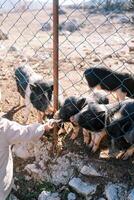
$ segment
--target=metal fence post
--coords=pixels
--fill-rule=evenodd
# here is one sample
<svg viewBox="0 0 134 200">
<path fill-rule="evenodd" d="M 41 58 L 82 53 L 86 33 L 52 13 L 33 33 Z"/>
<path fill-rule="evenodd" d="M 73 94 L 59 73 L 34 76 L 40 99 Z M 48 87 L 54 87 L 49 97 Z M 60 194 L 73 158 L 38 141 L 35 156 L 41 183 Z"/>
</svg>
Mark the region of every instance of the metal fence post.
<svg viewBox="0 0 134 200">
<path fill-rule="evenodd" d="M 58 49 L 59 51 L 59 36 L 58 32 L 59 18 L 58 12 L 59 2 L 58 0 L 53 0 L 53 72 L 54 88 L 54 111 L 55 113 L 58 109 L 58 68 L 59 54 Z M 56 126 L 55 124 L 54 131 L 54 149 L 56 146 L 58 137 L 57 139 L 57 131 L 58 131 Z"/>
</svg>

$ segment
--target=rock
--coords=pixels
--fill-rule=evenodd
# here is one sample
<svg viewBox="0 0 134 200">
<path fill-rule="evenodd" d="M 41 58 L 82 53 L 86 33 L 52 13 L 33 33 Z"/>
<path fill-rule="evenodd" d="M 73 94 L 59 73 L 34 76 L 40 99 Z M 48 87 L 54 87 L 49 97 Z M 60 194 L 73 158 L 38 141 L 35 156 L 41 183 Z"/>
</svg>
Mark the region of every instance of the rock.
<svg viewBox="0 0 134 200">
<path fill-rule="evenodd" d="M 18 200 L 18 199 L 15 195 L 11 194 L 10 195 L 8 199 L 9 200 Z"/>
<path fill-rule="evenodd" d="M 63 9 L 59 8 L 59 15 L 65 15 L 66 13 Z"/>
<path fill-rule="evenodd" d="M 126 60 L 126 63 L 130 64 L 134 64 L 134 59 L 130 59 Z"/>
<path fill-rule="evenodd" d="M 25 175 L 25 180 L 29 181 L 30 180 L 33 178 L 27 175 Z"/>
<path fill-rule="evenodd" d="M 96 57 L 96 58 L 93 59 L 93 62 L 100 62 L 100 59 Z"/>
<path fill-rule="evenodd" d="M 51 192 L 46 191 L 42 191 L 38 198 L 38 200 L 47 200 L 47 196 L 48 198 L 51 194 Z"/>
<path fill-rule="evenodd" d="M 119 22 L 122 23 L 130 23 L 130 19 L 126 16 L 122 16 L 121 18 L 120 16 Z"/>
<path fill-rule="evenodd" d="M 134 46 L 129 46 L 129 52 L 133 52 L 134 54 Z"/>
<path fill-rule="evenodd" d="M 104 198 L 98 198 L 100 199 L 96 199 L 99 200 L 107 200 Z"/>
<path fill-rule="evenodd" d="M 78 22 L 74 19 L 70 20 L 72 21 L 66 21 L 62 22 L 59 26 L 59 30 L 61 31 L 65 31 L 74 32 L 78 30 L 80 30 Z"/>
<path fill-rule="evenodd" d="M 65 186 L 74 175 L 76 168 L 79 172 L 80 171 L 83 165 L 83 161 L 80 155 L 76 155 L 75 153 L 69 153 L 55 159 L 52 159 L 50 156 L 50 152 L 52 148 L 52 143 L 46 140 L 45 143 L 41 141 L 38 141 L 34 146 L 33 151 L 34 149 L 34 154 L 35 160 L 33 164 L 31 163 L 30 165 L 26 165 L 25 169 L 29 174 L 32 177 L 36 179 L 39 179 L 50 182 L 57 186 L 61 184 Z M 49 172 L 48 174 L 48 170 L 49 168 Z"/>
<path fill-rule="evenodd" d="M 65 15 L 66 13 L 66 11 L 61 8 L 59 8 L 58 12 L 59 10 L 59 15 Z M 53 16 L 53 13 L 50 13 L 49 16 Z"/>
<path fill-rule="evenodd" d="M 46 22 L 42 24 L 41 31 L 51 31 L 51 24 L 48 22 Z"/>
<path fill-rule="evenodd" d="M 0 40 L 7 40 L 8 38 L 7 34 L 3 33 L 2 29 L 1 31 L 0 29 Z"/>
<path fill-rule="evenodd" d="M 9 49 L 10 52 L 14 52 L 17 51 L 17 48 L 13 46 L 12 45 Z"/>
<path fill-rule="evenodd" d="M 57 158 L 56 160 L 51 161 L 50 165 L 49 166 L 47 161 L 47 166 L 49 167 L 49 170 L 50 174 L 48 174 L 48 170 L 46 170 L 43 172 L 43 176 L 46 177 L 48 177 L 47 180 L 52 182 L 54 185 L 58 185 L 63 184 L 61 185 L 66 185 L 69 181 L 74 175 L 76 168 L 79 172 L 83 165 L 83 161 L 80 159 L 79 155 L 77 155 L 73 153 L 69 153 L 67 154 Z M 71 157 L 71 161 L 70 159 Z M 44 153 L 45 155 L 45 152 Z"/>
<path fill-rule="evenodd" d="M 39 165 L 38 167 L 36 164 L 30 164 L 26 165 L 27 166 L 23 169 L 25 170 L 31 175 L 33 175 L 31 176 L 37 179 L 41 179 L 42 177 L 42 171 Z"/>
<path fill-rule="evenodd" d="M 59 194 L 56 192 L 54 193 L 52 193 L 50 197 L 49 196 L 48 200 L 60 200 Z"/>
<path fill-rule="evenodd" d="M 59 194 L 57 193 L 53 193 L 45 191 L 44 191 L 39 195 L 38 200 L 60 200 Z"/>
<path fill-rule="evenodd" d="M 84 182 L 79 178 L 74 178 L 69 182 L 69 186 L 73 189 L 79 194 L 80 194 L 89 199 L 93 194 L 95 194 L 97 187 L 97 185 L 93 185 L 89 183 Z"/>
<path fill-rule="evenodd" d="M 115 13 L 113 13 L 109 15 L 108 17 L 109 21 L 110 19 L 119 18 L 119 16 Z"/>
<path fill-rule="evenodd" d="M 67 199 L 70 200 L 76 200 L 76 196 L 75 193 L 69 193 Z"/>
<path fill-rule="evenodd" d="M 71 177 L 73 176 L 74 172 L 74 167 L 71 166 L 70 163 L 69 159 L 65 156 L 61 157 L 60 156 L 57 160 L 57 161 L 51 168 L 51 178 L 52 182 L 56 185 L 63 184 L 63 185 L 67 184 Z"/>
<path fill-rule="evenodd" d="M 126 187 L 123 185 L 119 184 L 115 184 L 109 183 L 105 188 L 105 192 L 107 200 L 126 200 Z"/>
<path fill-rule="evenodd" d="M 89 176 L 101 176 L 101 174 L 96 171 L 91 165 L 87 166 L 86 165 L 84 166 L 83 167 L 80 172 L 84 175 Z"/>
<path fill-rule="evenodd" d="M 128 196 L 128 200 L 134 200 L 134 189 L 132 189 L 129 194 Z"/>
<path fill-rule="evenodd" d="M 32 143 L 22 143 L 20 144 L 21 143 L 14 145 L 13 150 L 13 151 L 17 157 L 19 157 L 23 159 L 27 159 L 27 158 L 35 156 L 34 155 L 34 144 Z"/>
</svg>

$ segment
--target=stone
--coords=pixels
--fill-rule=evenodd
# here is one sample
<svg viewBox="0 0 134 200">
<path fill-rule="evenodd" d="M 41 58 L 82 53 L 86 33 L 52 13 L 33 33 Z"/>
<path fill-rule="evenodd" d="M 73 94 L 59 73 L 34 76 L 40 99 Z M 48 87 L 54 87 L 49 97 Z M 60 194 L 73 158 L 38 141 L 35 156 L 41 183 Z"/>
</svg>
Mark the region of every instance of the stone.
<svg viewBox="0 0 134 200">
<path fill-rule="evenodd" d="M 109 183 L 105 188 L 105 192 L 107 200 L 126 200 L 126 187 L 123 185 L 119 184 L 115 184 Z"/>
<path fill-rule="evenodd" d="M 73 166 L 72 168 L 70 165 L 70 164 L 69 160 L 63 157 L 62 158 L 58 158 L 57 160 L 57 164 L 54 164 L 51 169 L 51 174 L 52 180 L 55 185 L 63 184 L 63 185 L 68 183 L 69 179 L 73 176 L 74 172 Z"/>
<path fill-rule="evenodd" d="M 134 200 L 134 189 L 132 189 L 129 194 L 128 196 L 128 200 Z"/>
<path fill-rule="evenodd" d="M 33 175 L 31 176 L 37 179 L 41 179 L 42 177 L 42 171 L 40 167 L 35 164 L 30 164 L 26 165 L 27 166 L 23 169 L 25 170 L 31 175 Z"/>
<path fill-rule="evenodd" d="M 18 199 L 15 195 L 11 194 L 10 195 L 8 199 L 9 200 L 18 200 Z"/>
<path fill-rule="evenodd" d="M 66 11 L 60 8 L 59 9 L 59 15 L 65 15 L 66 13 Z"/>
<path fill-rule="evenodd" d="M 59 194 L 56 192 L 54 193 L 52 193 L 50 197 L 49 196 L 48 200 L 60 200 Z"/>
<path fill-rule="evenodd" d="M 83 166 L 80 172 L 81 172 L 81 174 L 88 176 L 101 176 L 101 174 L 96 171 L 91 165 L 87 166 L 85 166 L 87 165 Z"/>
<path fill-rule="evenodd" d="M 15 46 L 11 46 L 9 49 L 10 52 L 14 52 L 18 50 L 17 49 Z"/>
<path fill-rule="evenodd" d="M 27 175 L 25 175 L 25 180 L 29 181 L 30 180 L 33 178 Z"/>
<path fill-rule="evenodd" d="M 65 21 L 60 24 L 59 26 L 59 30 L 62 31 L 74 32 L 78 30 L 79 30 L 79 26 L 78 22 L 74 19 L 70 20 L 72 21 L 68 20 L 70 21 Z"/>
<path fill-rule="evenodd" d="M 66 11 L 64 9 L 60 8 L 59 7 L 58 14 L 61 15 L 65 15 L 66 13 Z M 49 16 L 53 16 L 53 13 L 50 13 Z"/>
<path fill-rule="evenodd" d="M 134 59 L 129 59 L 125 62 L 129 64 L 134 64 Z"/>
<path fill-rule="evenodd" d="M 100 62 L 100 59 L 96 57 L 96 58 L 93 59 L 93 62 Z"/>
<path fill-rule="evenodd" d="M 51 29 L 51 24 L 48 22 L 46 22 L 42 24 L 41 31 L 50 31 Z"/>
<path fill-rule="evenodd" d="M 69 185 L 72 189 L 75 189 L 73 190 L 77 192 L 77 193 L 82 195 L 87 198 L 91 197 L 94 193 L 95 194 L 97 187 L 97 185 L 95 185 L 88 183 L 84 182 L 79 178 L 74 178 L 70 180 Z"/>
<path fill-rule="evenodd" d="M 69 192 L 67 199 L 70 200 L 76 200 L 76 194 L 71 192 L 70 194 Z"/>
<path fill-rule="evenodd" d="M 14 145 L 13 150 L 13 151 L 17 157 L 19 157 L 23 159 L 28 159 L 30 157 L 34 157 L 34 144 L 32 143 L 22 143 L 20 144 L 21 143 Z"/>
<path fill-rule="evenodd" d="M 129 46 L 129 52 L 133 52 L 134 54 L 134 46 Z"/>
<path fill-rule="evenodd" d="M 122 23 L 130 23 L 130 19 L 126 16 L 121 16 L 119 20 L 121 24 Z"/>
<path fill-rule="evenodd" d="M 38 198 L 38 200 L 47 200 L 47 197 L 49 197 L 51 193 L 51 192 L 46 191 L 42 191 Z"/>
<path fill-rule="evenodd" d="M 52 147 L 52 143 L 47 141 L 45 141 L 45 144 L 40 141 L 38 141 L 35 146 L 35 143 L 34 145 L 34 149 L 33 147 L 35 160 L 31 165 L 26 165 L 25 170 L 27 170 L 27 171 L 31 177 L 39 179 L 50 182 L 55 185 L 57 186 L 63 184 L 61 185 L 65 185 L 68 184 L 69 180 L 74 176 L 76 168 L 79 172 L 80 171 L 83 165 L 83 161 L 81 156 L 74 153 L 69 152 L 69 153 L 59 157 L 55 159 L 52 159 L 50 156 L 50 152 Z M 48 170 L 49 168 L 49 172 L 48 174 Z"/>
<path fill-rule="evenodd" d="M 46 191 L 44 191 L 39 195 L 38 200 L 60 200 L 59 194 L 57 192 L 53 193 Z"/>
</svg>

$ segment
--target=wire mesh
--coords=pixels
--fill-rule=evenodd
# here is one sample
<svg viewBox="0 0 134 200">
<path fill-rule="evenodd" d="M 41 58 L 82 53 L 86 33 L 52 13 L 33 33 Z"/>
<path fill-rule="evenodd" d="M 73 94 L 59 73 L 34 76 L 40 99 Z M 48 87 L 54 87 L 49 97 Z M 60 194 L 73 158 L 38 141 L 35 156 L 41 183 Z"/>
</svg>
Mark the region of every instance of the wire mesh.
<svg viewBox="0 0 134 200">
<path fill-rule="evenodd" d="M 119 1 L 111 2 L 113 1 L 87 1 L 61 0 L 59 3 L 59 43 L 58 47 L 59 53 L 59 84 L 62 88 L 63 92 L 65 96 L 78 96 L 86 97 L 93 93 L 93 89 L 89 88 L 83 74 L 86 69 L 93 66 L 97 67 L 101 65 L 111 69 L 115 72 L 125 72 L 131 74 L 133 73 L 133 67 L 134 62 L 133 58 L 134 52 L 134 38 L 133 29 L 134 17 L 132 11 L 134 7 L 130 7 L 130 1 L 123 3 Z M 53 75 L 52 70 L 54 61 L 53 60 L 53 33 L 52 28 L 53 20 L 52 1 L 46 0 L 29 1 L 23 0 L 14 1 L 10 0 L 3 0 L 0 4 L 1 16 L 0 14 L 1 33 L 0 57 L 1 69 L 1 79 L 3 91 L 2 96 L 5 96 L 5 100 L 2 106 L 5 111 L 11 108 L 18 103 L 18 96 L 14 79 L 14 69 L 19 66 L 27 64 L 31 65 L 35 72 L 42 74 L 44 81 L 53 80 Z M 108 93 L 108 95 L 116 100 L 115 96 Z M 19 116 L 20 112 L 17 116 L 18 121 L 20 120 Z M 63 95 L 59 91 L 59 97 Z"/>
<path fill-rule="evenodd" d="M 4 89 L 2 89 L 2 96 L 6 96 L 3 98 L 8 100 L 9 105 L 15 106 L 18 102 L 19 97 L 16 92 L 16 87 L 14 81 L 15 74 L 15 70 L 18 66 L 29 64 L 33 68 L 35 72 L 40 73 L 46 82 L 53 79 L 52 72 L 52 58 L 53 52 L 52 41 L 53 43 L 52 34 L 52 5 L 47 1 L 42 2 L 42 1 L 35 2 L 31 1 L 23 1 L 17 0 L 19 1 L 1 1 L 0 5 L 1 9 L 1 18 L 0 22 L 1 26 L 1 33 L 7 36 L 7 39 L 1 38 L 1 49 L 0 53 L 1 61 L 1 70 L 2 72 L 1 77 L 1 81 Z M 6 92 L 4 92 L 6 88 Z"/>
</svg>

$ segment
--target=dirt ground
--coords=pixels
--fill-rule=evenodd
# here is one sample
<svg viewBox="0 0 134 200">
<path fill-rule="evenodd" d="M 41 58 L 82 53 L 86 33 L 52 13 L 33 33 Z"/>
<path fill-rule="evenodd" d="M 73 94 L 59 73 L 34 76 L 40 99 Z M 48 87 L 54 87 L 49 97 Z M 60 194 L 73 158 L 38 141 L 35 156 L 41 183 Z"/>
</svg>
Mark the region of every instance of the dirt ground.
<svg viewBox="0 0 134 200">
<path fill-rule="evenodd" d="M 66 9 L 66 15 L 71 19 L 75 19 L 84 24 L 84 27 L 77 31 L 71 34 L 60 34 L 59 39 L 60 46 L 59 47 L 59 79 L 62 87 L 67 96 L 72 95 L 85 95 L 89 94 L 89 89 L 83 77 L 83 73 L 85 69 L 93 65 L 103 65 L 118 71 L 125 71 L 132 74 L 134 71 L 134 51 L 130 52 L 130 47 L 134 47 L 134 25 L 127 23 L 120 23 L 119 20 L 122 16 L 131 16 L 131 13 L 120 14 L 116 14 L 112 17 L 101 14 L 89 14 L 88 19 L 85 21 L 86 12 L 77 10 L 73 12 L 71 9 Z M 26 12 L 22 14 L 20 13 L 11 13 L 7 15 L 6 13 L 0 17 L 1 30 L 6 33 L 8 33 L 9 38 L 8 40 L 0 41 L 0 78 L 2 94 L 2 112 L 9 112 L 9 119 L 22 123 L 23 121 L 24 108 L 16 107 L 19 100 L 19 95 L 17 91 L 14 76 L 14 69 L 21 64 L 28 62 L 33 68 L 37 72 L 41 73 L 46 80 L 52 80 L 52 58 L 53 54 L 52 43 L 52 32 L 45 32 L 41 31 L 41 23 L 46 22 L 49 18 L 52 25 L 52 21 L 43 9 L 41 12 L 36 11 Z M 126 161 L 119 160 L 110 158 L 109 160 L 99 158 L 99 151 L 93 155 L 83 144 L 81 137 L 78 138 L 74 143 L 67 137 L 65 141 L 64 151 L 71 151 L 82 154 L 84 160 L 84 155 L 88 155 L 87 163 L 93 162 L 95 166 L 107 173 L 107 177 L 102 179 L 98 178 L 93 178 L 89 181 L 94 182 L 102 183 L 99 190 L 101 194 L 104 185 L 108 182 L 119 182 L 127 184 L 131 188 L 134 184 L 134 180 L 133 157 Z M 36 112 L 34 109 L 31 114 L 29 122 L 36 122 Z M 11 46 L 15 46 L 18 51 L 8 51 Z M 62 15 L 60 18 L 60 22 L 65 20 L 66 16 Z M 80 140 L 81 145 L 79 147 L 76 142 Z M 47 12 L 50 14 L 52 10 L 48 9 Z M 103 148 L 107 146 L 104 143 Z"/>
</svg>

